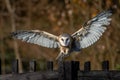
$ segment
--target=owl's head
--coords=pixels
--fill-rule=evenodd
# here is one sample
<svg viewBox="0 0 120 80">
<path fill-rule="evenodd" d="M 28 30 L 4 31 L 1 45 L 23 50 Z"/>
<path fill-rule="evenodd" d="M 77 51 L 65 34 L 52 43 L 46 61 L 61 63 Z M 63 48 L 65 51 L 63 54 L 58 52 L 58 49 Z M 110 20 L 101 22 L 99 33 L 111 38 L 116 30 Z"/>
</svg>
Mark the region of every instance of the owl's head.
<svg viewBox="0 0 120 80">
<path fill-rule="evenodd" d="M 72 40 L 71 35 L 67 34 L 61 34 L 59 37 L 59 42 L 61 46 L 65 46 L 66 47 L 70 45 L 71 45 Z"/>
</svg>

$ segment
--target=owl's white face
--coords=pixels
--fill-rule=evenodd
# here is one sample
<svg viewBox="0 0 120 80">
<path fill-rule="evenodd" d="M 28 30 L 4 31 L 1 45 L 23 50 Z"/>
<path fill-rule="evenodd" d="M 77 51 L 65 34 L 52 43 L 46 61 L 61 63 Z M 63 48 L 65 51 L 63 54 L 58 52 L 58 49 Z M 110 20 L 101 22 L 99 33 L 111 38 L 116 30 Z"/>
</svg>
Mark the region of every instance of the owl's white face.
<svg viewBox="0 0 120 80">
<path fill-rule="evenodd" d="M 60 35 L 59 37 L 59 41 L 62 46 L 69 46 L 71 42 L 71 38 L 70 35 L 64 34 L 66 35 Z"/>
</svg>

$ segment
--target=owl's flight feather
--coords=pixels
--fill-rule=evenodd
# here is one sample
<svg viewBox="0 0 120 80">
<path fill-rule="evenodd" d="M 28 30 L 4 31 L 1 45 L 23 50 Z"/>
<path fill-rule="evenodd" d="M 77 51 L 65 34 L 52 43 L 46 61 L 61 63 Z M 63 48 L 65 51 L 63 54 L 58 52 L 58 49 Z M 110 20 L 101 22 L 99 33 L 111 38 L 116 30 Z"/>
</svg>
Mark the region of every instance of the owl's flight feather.
<svg viewBox="0 0 120 80">
<path fill-rule="evenodd" d="M 80 44 L 80 48 L 84 48 L 88 47 L 94 43 L 101 37 L 103 33 L 106 29 L 106 26 L 110 24 L 111 18 L 109 18 L 112 14 L 113 13 L 109 10 L 107 11 L 105 11 L 99 14 L 95 17 L 93 18 L 83 25 L 83 27 L 74 33 L 72 35 L 74 39 L 77 39 L 75 40 L 79 43 L 77 44 Z"/>
<path fill-rule="evenodd" d="M 23 41 L 25 41 L 29 43 L 32 43 L 40 45 L 45 47 L 52 48 L 58 48 L 59 46 L 58 41 L 57 37 L 58 39 L 58 37 L 54 35 L 44 31 L 34 30 L 27 30 L 29 31 L 25 30 L 27 31 L 17 31 L 12 33 L 12 36 L 15 38 L 19 39 Z"/>
</svg>

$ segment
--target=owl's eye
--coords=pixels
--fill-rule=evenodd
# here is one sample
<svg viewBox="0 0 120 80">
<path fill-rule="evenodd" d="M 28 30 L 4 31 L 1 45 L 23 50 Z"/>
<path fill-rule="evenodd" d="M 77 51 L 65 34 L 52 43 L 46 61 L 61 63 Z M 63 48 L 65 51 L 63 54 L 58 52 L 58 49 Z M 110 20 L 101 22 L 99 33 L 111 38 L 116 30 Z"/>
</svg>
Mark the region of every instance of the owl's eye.
<svg viewBox="0 0 120 80">
<path fill-rule="evenodd" d="M 70 39 L 68 38 L 65 40 L 68 41 Z"/>
<path fill-rule="evenodd" d="M 65 41 L 63 40 L 65 39 L 61 38 L 62 41 Z"/>
</svg>

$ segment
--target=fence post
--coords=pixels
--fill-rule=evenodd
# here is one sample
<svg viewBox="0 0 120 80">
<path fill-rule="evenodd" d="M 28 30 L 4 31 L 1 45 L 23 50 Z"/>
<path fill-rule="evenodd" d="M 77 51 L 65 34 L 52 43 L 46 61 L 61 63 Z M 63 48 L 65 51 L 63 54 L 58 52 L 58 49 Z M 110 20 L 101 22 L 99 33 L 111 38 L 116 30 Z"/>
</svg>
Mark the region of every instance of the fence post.
<svg viewBox="0 0 120 80">
<path fill-rule="evenodd" d="M 85 62 L 84 67 L 84 71 L 90 71 L 91 69 L 91 65 L 90 61 L 86 61 L 88 62 Z"/>
<path fill-rule="evenodd" d="M 58 73 L 59 75 L 58 80 L 65 80 L 64 75 L 65 75 L 64 68 L 64 62 L 62 61 L 58 61 Z"/>
<path fill-rule="evenodd" d="M 78 75 L 79 65 L 79 61 L 73 61 L 72 67 L 73 65 L 72 71 L 72 76 L 73 74 L 72 79 L 73 80 L 78 80 Z"/>
<path fill-rule="evenodd" d="M 47 64 L 47 70 L 48 70 L 52 71 L 53 69 L 53 62 L 52 61 L 48 61 Z"/>
<path fill-rule="evenodd" d="M 18 59 L 14 59 L 16 60 L 13 60 L 12 65 L 12 73 L 16 74 L 19 73 L 18 67 L 19 63 L 18 65 Z"/>
<path fill-rule="evenodd" d="M 109 70 L 109 61 L 103 61 L 102 64 L 102 70 L 107 71 Z"/>
<path fill-rule="evenodd" d="M 2 70 L 1 59 L 0 60 L 0 76 L 2 72 Z"/>
<path fill-rule="evenodd" d="M 63 62 L 59 63 L 59 78 L 57 79 L 62 80 L 78 80 L 78 74 L 79 66 L 79 62 L 77 61 L 65 61 L 67 62 Z"/>
<path fill-rule="evenodd" d="M 31 60 L 29 64 L 30 68 L 30 72 L 35 72 L 36 70 L 36 62 L 37 61 L 33 60 L 32 61 Z"/>
</svg>

